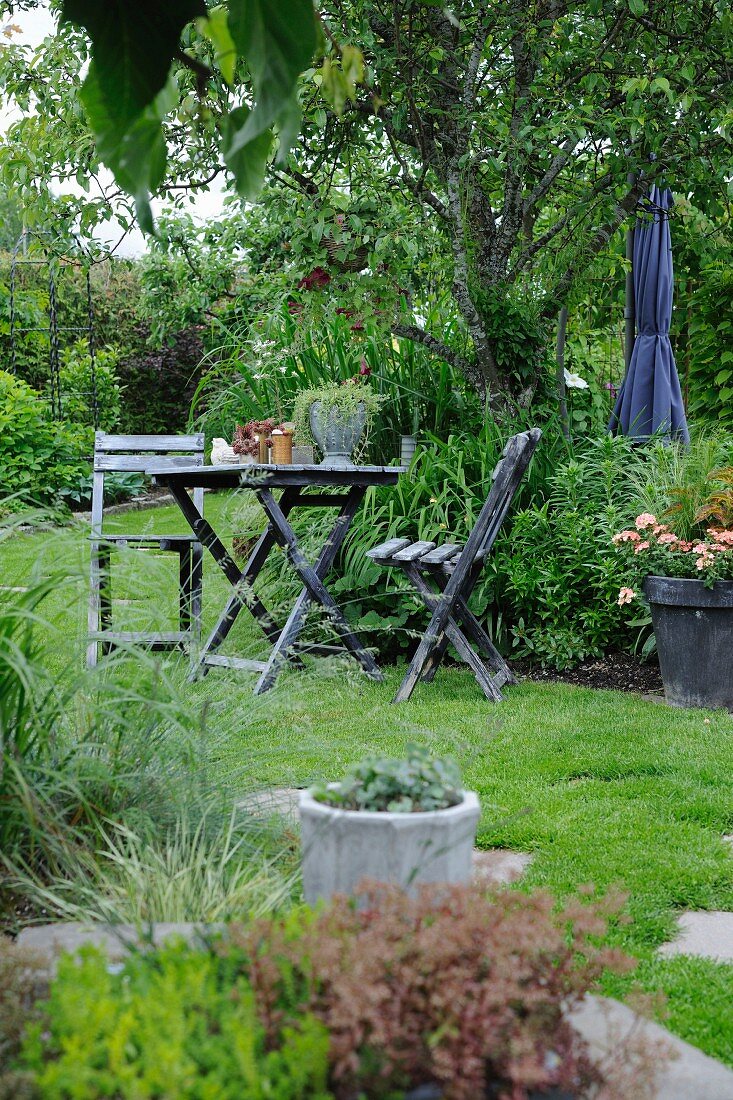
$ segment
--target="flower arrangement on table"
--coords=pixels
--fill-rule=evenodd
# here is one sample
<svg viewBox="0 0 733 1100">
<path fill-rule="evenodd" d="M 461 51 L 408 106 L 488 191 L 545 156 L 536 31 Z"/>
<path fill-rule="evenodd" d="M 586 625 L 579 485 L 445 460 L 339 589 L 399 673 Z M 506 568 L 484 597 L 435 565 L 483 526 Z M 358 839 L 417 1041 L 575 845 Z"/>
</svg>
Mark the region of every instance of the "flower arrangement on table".
<svg viewBox="0 0 733 1100">
<path fill-rule="evenodd" d="M 685 539 L 678 537 L 669 524 L 660 522 L 652 513 L 642 513 L 636 517 L 634 528 L 619 532 L 612 537 L 612 543 L 628 557 L 629 584 L 621 588 L 617 601 L 620 606 L 630 603 L 637 596 L 645 575 L 679 578 L 701 579 L 706 587 L 712 587 L 716 580 L 733 580 L 733 524 L 722 526 L 713 525 L 705 527 L 697 538 Z M 726 515 L 713 505 L 708 505 L 697 513 L 701 521 L 707 518 L 726 520 Z"/>
<path fill-rule="evenodd" d="M 293 430 L 292 425 L 276 422 L 272 417 L 261 421 L 252 420 L 243 425 L 236 425 L 232 446 L 233 451 L 239 456 L 262 462 L 268 462 L 268 449 L 272 447 L 272 461 L 276 464 L 289 464 L 292 460 L 292 442 Z"/>
<path fill-rule="evenodd" d="M 258 459 L 260 453 L 260 441 L 262 440 L 270 447 L 272 434 L 276 426 L 276 421 L 270 418 L 262 421 L 253 420 L 241 425 L 237 423 L 232 443 L 233 450 L 240 455 L 248 455 Z"/>
<path fill-rule="evenodd" d="M 327 383 L 315 388 L 304 390 L 299 393 L 294 404 L 293 417 L 297 441 L 304 444 L 316 444 L 324 452 L 324 434 L 327 425 L 352 430 L 351 446 L 355 449 L 363 435 L 368 435 L 369 426 L 387 398 L 373 391 L 369 383 L 371 370 L 362 357 L 357 374 L 339 383 Z M 360 450 L 365 446 L 363 439 Z"/>
</svg>

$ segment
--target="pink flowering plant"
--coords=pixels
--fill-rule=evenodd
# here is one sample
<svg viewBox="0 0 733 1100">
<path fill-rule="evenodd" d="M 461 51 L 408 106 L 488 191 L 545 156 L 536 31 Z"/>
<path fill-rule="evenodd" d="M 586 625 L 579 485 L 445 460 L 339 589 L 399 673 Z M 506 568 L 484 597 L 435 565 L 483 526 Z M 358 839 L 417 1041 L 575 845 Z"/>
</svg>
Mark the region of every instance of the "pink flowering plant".
<svg viewBox="0 0 733 1100">
<path fill-rule="evenodd" d="M 620 553 L 627 555 L 629 570 L 628 585 L 621 588 L 617 600 L 620 607 L 630 603 L 638 595 L 645 575 L 701 579 L 707 587 L 712 587 L 716 580 L 733 580 L 733 529 L 714 526 L 703 527 L 696 538 L 681 539 L 667 523 L 660 522 L 655 515 L 645 512 L 636 517 L 634 527 L 613 535 L 612 541 Z"/>
</svg>

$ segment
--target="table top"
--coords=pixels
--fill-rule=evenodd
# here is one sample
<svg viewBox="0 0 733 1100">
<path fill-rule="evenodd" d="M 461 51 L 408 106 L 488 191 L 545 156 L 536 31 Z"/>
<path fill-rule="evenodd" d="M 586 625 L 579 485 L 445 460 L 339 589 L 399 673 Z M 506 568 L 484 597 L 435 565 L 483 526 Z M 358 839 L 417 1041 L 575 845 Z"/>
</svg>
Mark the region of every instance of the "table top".
<svg viewBox="0 0 733 1100">
<path fill-rule="evenodd" d="M 241 488 L 307 486 L 396 485 L 400 475 L 407 471 L 407 467 L 397 466 L 327 466 L 315 464 L 302 465 L 242 464 L 199 466 L 188 464 L 187 459 L 181 458 L 181 465 L 174 468 L 156 469 L 154 458 L 145 470 L 159 486 L 177 484 L 189 488 Z"/>
</svg>

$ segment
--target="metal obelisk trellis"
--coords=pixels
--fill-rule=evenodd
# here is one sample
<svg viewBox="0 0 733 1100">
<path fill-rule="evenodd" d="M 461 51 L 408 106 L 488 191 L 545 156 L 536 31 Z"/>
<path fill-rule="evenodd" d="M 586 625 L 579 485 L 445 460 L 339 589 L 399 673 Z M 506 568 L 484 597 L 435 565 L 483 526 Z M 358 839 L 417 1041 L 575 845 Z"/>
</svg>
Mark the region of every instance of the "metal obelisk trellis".
<svg viewBox="0 0 733 1100">
<path fill-rule="evenodd" d="M 41 332 L 48 336 L 49 386 L 49 401 L 52 419 L 61 419 L 63 415 L 63 398 L 61 386 L 60 333 L 81 333 L 86 335 L 90 359 L 90 391 L 86 396 L 90 397 L 95 429 L 99 428 L 99 411 L 96 378 L 96 358 L 94 332 L 94 311 L 91 284 L 90 268 L 86 264 L 85 279 L 87 304 L 85 325 L 59 325 L 57 287 L 57 266 L 60 258 L 46 248 L 41 234 L 31 232 L 25 229 L 12 251 L 10 276 L 9 329 L 12 373 L 17 373 L 17 340 L 21 335 L 32 332 Z M 48 325 L 20 326 L 17 322 L 18 269 L 25 266 L 48 268 Z M 28 246 L 32 236 L 39 243 L 30 256 Z M 75 266 L 82 266 L 81 262 L 74 260 Z"/>
</svg>

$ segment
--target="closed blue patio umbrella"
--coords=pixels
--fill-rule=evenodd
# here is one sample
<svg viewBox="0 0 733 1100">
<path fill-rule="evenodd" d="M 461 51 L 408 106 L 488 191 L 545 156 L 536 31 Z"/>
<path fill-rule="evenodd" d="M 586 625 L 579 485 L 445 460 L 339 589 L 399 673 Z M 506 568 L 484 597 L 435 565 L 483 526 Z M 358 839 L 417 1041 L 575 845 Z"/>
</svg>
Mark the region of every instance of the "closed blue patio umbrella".
<svg viewBox="0 0 733 1100">
<path fill-rule="evenodd" d="M 609 431 L 643 441 L 655 434 L 689 443 L 689 434 L 678 375 L 669 335 L 673 296 L 673 268 L 668 211 L 672 203 L 671 191 L 653 185 L 647 201 L 648 216 L 638 222 L 634 235 L 633 274 L 637 333 L 630 362 L 609 423 Z"/>
</svg>

